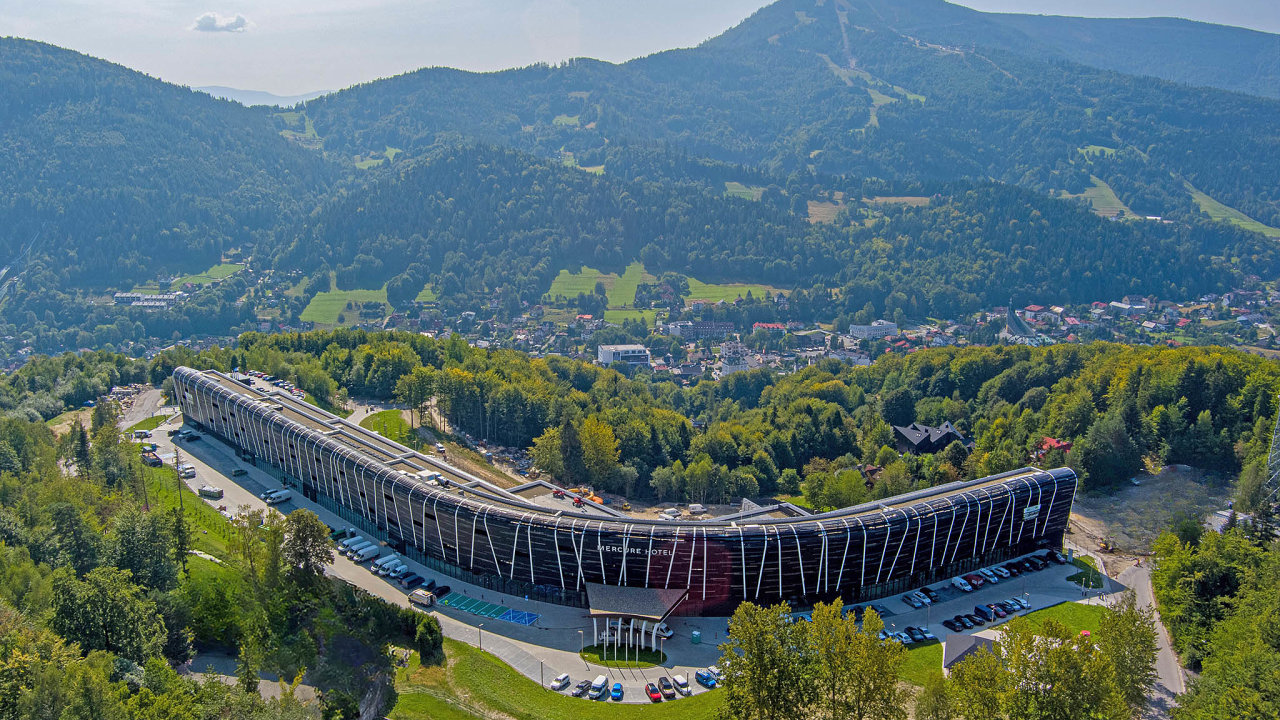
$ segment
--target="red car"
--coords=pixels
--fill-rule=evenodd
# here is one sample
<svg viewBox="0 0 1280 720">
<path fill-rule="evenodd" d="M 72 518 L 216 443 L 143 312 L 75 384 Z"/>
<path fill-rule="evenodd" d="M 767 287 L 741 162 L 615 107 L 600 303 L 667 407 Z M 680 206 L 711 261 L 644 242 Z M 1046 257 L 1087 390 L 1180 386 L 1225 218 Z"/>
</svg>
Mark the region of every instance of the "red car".
<svg viewBox="0 0 1280 720">
<path fill-rule="evenodd" d="M 645 686 L 645 691 L 651 701 L 655 703 L 663 701 L 662 695 L 657 685 L 653 683 L 650 683 Z"/>
<path fill-rule="evenodd" d="M 975 589 L 985 584 L 986 580 L 981 575 L 974 573 L 963 577 Z"/>
</svg>

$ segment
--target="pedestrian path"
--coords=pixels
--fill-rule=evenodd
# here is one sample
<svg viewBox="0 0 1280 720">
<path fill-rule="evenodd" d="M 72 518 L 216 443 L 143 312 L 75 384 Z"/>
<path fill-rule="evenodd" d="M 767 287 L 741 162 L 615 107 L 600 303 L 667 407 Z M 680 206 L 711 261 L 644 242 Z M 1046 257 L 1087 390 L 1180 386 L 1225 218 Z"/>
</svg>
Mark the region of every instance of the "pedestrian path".
<svg viewBox="0 0 1280 720">
<path fill-rule="evenodd" d="M 468 597 L 456 592 L 451 592 L 443 598 L 439 600 L 439 604 L 447 606 L 476 615 L 505 621 L 526 626 L 532 625 L 540 616 L 538 614 L 515 610 L 499 605 Z"/>
</svg>

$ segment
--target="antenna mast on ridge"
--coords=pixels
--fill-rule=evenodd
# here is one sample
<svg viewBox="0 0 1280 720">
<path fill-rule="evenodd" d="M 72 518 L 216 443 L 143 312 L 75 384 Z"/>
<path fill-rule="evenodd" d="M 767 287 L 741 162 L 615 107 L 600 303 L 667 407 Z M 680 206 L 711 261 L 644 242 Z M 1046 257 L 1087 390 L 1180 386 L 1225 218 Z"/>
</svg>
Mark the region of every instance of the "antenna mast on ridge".
<svg viewBox="0 0 1280 720">
<path fill-rule="evenodd" d="M 1278 413 L 1271 443 L 1267 465 L 1267 471 L 1268 477 L 1261 490 L 1263 504 L 1267 506 L 1276 501 L 1280 491 L 1280 413 Z"/>
</svg>

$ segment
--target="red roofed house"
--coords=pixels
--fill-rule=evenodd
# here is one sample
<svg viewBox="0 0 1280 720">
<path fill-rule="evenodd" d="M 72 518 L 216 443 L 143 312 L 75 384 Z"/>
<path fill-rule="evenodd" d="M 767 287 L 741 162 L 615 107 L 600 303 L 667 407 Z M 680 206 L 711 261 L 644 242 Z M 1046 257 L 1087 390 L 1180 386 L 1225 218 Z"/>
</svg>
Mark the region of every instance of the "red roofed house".
<svg viewBox="0 0 1280 720">
<path fill-rule="evenodd" d="M 1033 458 L 1038 459 L 1042 459 L 1050 452 L 1054 450 L 1060 450 L 1066 453 L 1072 448 L 1072 442 L 1059 440 L 1051 437 L 1045 437 L 1039 444 L 1036 449 L 1032 454 Z"/>
</svg>

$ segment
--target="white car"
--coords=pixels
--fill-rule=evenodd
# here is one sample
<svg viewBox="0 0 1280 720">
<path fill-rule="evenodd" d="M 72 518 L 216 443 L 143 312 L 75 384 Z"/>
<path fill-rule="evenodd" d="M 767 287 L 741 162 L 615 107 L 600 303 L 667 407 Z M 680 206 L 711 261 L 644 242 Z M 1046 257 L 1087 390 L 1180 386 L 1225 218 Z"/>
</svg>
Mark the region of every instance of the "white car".
<svg viewBox="0 0 1280 720">
<path fill-rule="evenodd" d="M 926 595 L 921 591 L 916 591 L 911 594 L 914 596 L 924 605 L 932 605 L 932 600 Z"/>
<path fill-rule="evenodd" d="M 1026 599 L 1021 597 L 1012 597 L 1007 601 L 1013 604 L 1020 607 L 1025 610 L 1029 610 L 1031 606 L 1030 602 Z"/>
<path fill-rule="evenodd" d="M 957 576 L 951 580 L 952 585 L 963 592 L 971 592 L 974 588 L 964 578 Z"/>
<path fill-rule="evenodd" d="M 672 681 L 678 693 L 686 696 L 691 695 L 691 689 L 687 679 L 684 675 L 672 675 Z"/>
<path fill-rule="evenodd" d="M 983 568 L 978 571 L 980 575 L 988 581 L 994 584 L 998 583 L 999 579 L 994 572 L 989 569 Z"/>
<path fill-rule="evenodd" d="M 661 623 L 656 628 L 656 633 L 658 637 L 666 639 L 673 637 L 674 633 L 666 623 Z"/>
<path fill-rule="evenodd" d="M 1008 579 L 1011 577 L 1011 573 L 1007 569 L 1002 566 L 993 566 L 990 570 L 1003 579 Z"/>
<path fill-rule="evenodd" d="M 557 691 L 562 690 L 570 684 L 570 677 L 568 673 L 562 673 L 554 678 L 550 684 L 550 688 Z"/>
</svg>

